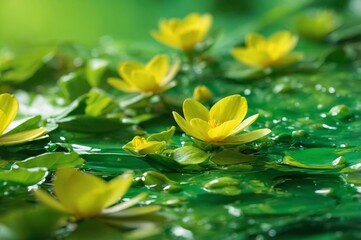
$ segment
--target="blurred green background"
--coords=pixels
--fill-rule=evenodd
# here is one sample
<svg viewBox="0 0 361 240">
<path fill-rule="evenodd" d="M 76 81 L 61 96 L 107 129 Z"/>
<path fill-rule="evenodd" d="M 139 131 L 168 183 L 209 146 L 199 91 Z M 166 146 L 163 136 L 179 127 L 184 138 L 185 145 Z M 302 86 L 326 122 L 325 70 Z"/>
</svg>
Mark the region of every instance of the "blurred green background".
<svg viewBox="0 0 361 240">
<path fill-rule="evenodd" d="M 276 23 L 277 17 L 294 12 L 295 13 L 304 7 L 325 7 L 337 9 L 337 11 L 348 11 L 360 14 L 361 0 L 321 0 L 317 1 L 307 0 L 276 0 L 272 1 L 266 0 L 229 0 L 225 1 L 219 0 L 183 0 L 179 1 L 169 0 L 66 0 L 0 0 L 0 46 L 17 47 L 26 47 L 30 45 L 39 45 L 62 41 L 77 42 L 91 47 L 97 45 L 101 36 L 109 36 L 115 39 L 126 43 L 139 42 L 147 42 L 151 44 L 156 44 L 149 34 L 150 30 L 156 29 L 160 18 L 177 17 L 182 17 L 191 12 L 210 13 L 214 16 L 214 23 L 213 28 L 221 28 L 225 34 L 235 31 L 236 27 L 246 26 L 261 19 L 260 24 Z"/>
</svg>

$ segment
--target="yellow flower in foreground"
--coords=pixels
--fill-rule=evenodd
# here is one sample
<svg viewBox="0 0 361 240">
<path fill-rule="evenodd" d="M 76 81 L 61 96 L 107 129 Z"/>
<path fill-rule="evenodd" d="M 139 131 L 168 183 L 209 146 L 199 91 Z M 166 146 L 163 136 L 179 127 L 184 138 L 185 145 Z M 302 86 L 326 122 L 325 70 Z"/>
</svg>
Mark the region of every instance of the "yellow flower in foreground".
<svg viewBox="0 0 361 240">
<path fill-rule="evenodd" d="M 6 94 L 0 94 L 0 146 L 17 144 L 35 140 L 41 137 L 45 134 L 46 130 L 45 128 L 40 128 L 22 131 L 13 133 L 9 132 L 10 133 L 3 133 L 8 127 L 12 121 L 13 121 L 17 114 L 19 105 L 17 100 L 14 95 L 9 94 L 5 93 Z"/>
<path fill-rule="evenodd" d="M 180 63 L 177 61 L 170 67 L 169 58 L 165 55 L 157 55 L 148 63 L 146 65 L 136 62 L 127 61 L 120 64 L 118 70 L 119 74 L 122 78 L 122 80 L 116 78 L 112 78 L 108 79 L 108 83 L 114 87 L 120 90 L 127 92 L 150 93 L 160 93 L 165 91 L 175 86 L 175 82 L 171 81 L 178 71 Z"/>
<path fill-rule="evenodd" d="M 203 102 L 205 102 L 213 98 L 213 95 L 209 88 L 203 85 L 200 85 L 195 88 L 193 92 L 193 98 L 198 101 Z"/>
<path fill-rule="evenodd" d="M 123 146 L 124 149 L 129 151 L 132 152 L 138 153 L 142 155 L 145 155 L 151 153 L 155 153 L 159 151 L 165 146 L 166 142 L 164 141 L 150 141 L 143 137 L 137 136 L 135 136 L 132 141 Z"/>
<path fill-rule="evenodd" d="M 152 31 L 152 36 L 158 41 L 172 47 L 184 50 L 185 51 L 190 51 L 194 49 L 197 43 L 200 43 L 205 37 L 209 30 L 212 23 L 212 17 L 210 14 L 206 14 L 202 15 L 197 13 L 192 13 L 188 15 L 183 19 L 173 18 L 166 20 L 161 20 L 159 23 L 160 32 Z"/>
<path fill-rule="evenodd" d="M 336 29 L 339 25 L 339 20 L 337 16 L 334 11 L 328 10 L 319 10 L 308 14 L 304 14 L 300 15 L 295 18 L 295 26 L 298 33 L 302 36 L 306 38 L 316 40 L 320 40 L 324 39 L 327 35 Z"/>
<path fill-rule="evenodd" d="M 234 58 L 243 63 L 247 65 L 258 67 L 268 67 L 284 65 L 290 64 L 301 59 L 303 55 L 299 53 L 289 53 L 295 46 L 298 40 L 296 36 L 287 31 L 280 31 L 275 33 L 268 38 L 256 33 L 247 34 L 245 43 L 247 47 L 235 47 L 231 52 Z"/>
<path fill-rule="evenodd" d="M 183 104 L 184 119 L 176 112 L 172 112 L 175 120 L 182 130 L 191 136 L 199 140 L 216 145 L 235 145 L 247 143 L 256 140 L 265 136 L 271 132 L 268 128 L 260 129 L 238 135 L 237 134 L 248 127 L 250 125 L 258 118 L 258 113 L 248 118 L 243 121 L 248 109 L 246 99 L 238 95 L 233 95 L 224 98 L 219 101 L 209 110 L 199 102 L 192 99 L 186 99 Z"/>
<path fill-rule="evenodd" d="M 128 190 L 132 183 L 133 177 L 132 173 L 125 173 L 115 178 L 109 182 L 106 182 L 101 178 L 70 168 L 65 168 L 57 171 L 55 176 L 54 185 L 54 190 L 57 200 L 50 196 L 46 191 L 39 189 L 34 192 L 39 201 L 57 210 L 74 215 L 79 218 L 88 218 L 103 214 L 112 213 L 126 209 L 134 205 L 144 198 L 147 194 L 141 194 L 133 198 L 126 202 L 121 203 L 112 207 L 106 208 L 117 202 Z"/>
</svg>

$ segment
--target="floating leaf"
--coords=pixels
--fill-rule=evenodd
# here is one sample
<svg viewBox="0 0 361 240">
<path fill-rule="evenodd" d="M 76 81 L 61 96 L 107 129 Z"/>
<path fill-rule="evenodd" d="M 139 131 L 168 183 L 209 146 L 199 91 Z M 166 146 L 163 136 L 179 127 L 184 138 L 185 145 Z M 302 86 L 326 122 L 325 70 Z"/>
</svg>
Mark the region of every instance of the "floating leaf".
<svg viewBox="0 0 361 240">
<path fill-rule="evenodd" d="M 12 129 L 1 136 L 3 136 L 9 135 L 29 130 L 39 128 L 39 127 L 41 120 L 41 116 L 35 116 L 31 117 L 20 120 L 16 123 L 18 125 Z"/>
<path fill-rule="evenodd" d="M 27 186 L 36 184 L 38 183 L 46 177 L 48 173 L 46 170 L 38 168 L 32 168 L 26 169 L 22 168 L 18 168 L 16 169 L 12 169 L 8 171 L 4 171 L 0 172 L 0 180 L 13 182 Z"/>
<path fill-rule="evenodd" d="M 60 226 L 60 222 L 65 215 L 47 208 L 31 207 L 27 208 L 20 208 L 12 211 L 1 216 L 0 221 L 0 239 L 5 240 L 13 240 L 38 239 L 49 239 L 51 235 L 56 228 Z"/>
<path fill-rule="evenodd" d="M 74 72 L 68 74 L 63 76 L 59 79 L 58 84 L 65 98 L 68 102 L 74 101 L 76 99 L 80 96 L 86 93 L 90 90 L 90 86 L 88 82 L 86 80 L 82 73 Z"/>
<path fill-rule="evenodd" d="M 283 158 L 281 163 L 292 166 L 301 168 L 316 169 L 334 169 L 341 168 L 345 166 L 345 158 L 336 154 L 335 149 L 323 148 L 313 148 L 309 149 L 294 151 L 290 151 L 286 152 Z"/>
<path fill-rule="evenodd" d="M 99 87 L 101 84 L 102 77 L 107 69 L 109 63 L 107 60 L 101 59 L 91 59 L 87 62 L 86 69 L 86 76 L 89 83 L 92 87 Z"/>
<path fill-rule="evenodd" d="M 145 185 L 150 188 L 155 189 L 159 191 L 163 191 L 172 193 L 176 193 L 182 191 L 182 188 L 178 186 L 176 182 L 169 179 L 168 177 L 161 173 L 153 171 L 148 171 L 144 173 L 143 172 L 142 178 L 141 178 Z"/>
<path fill-rule="evenodd" d="M 4 71 L 0 76 L 0 81 L 13 82 L 24 82 L 30 78 L 38 71 L 43 67 L 45 63 L 49 61 L 54 56 L 55 52 L 53 48 L 43 49 L 31 51 L 25 53 L 17 56 L 1 66 L 0 72 Z"/>
<path fill-rule="evenodd" d="M 14 163 L 14 165 L 23 168 L 32 168 L 41 167 L 46 168 L 50 170 L 55 170 L 59 168 L 66 167 L 73 167 L 78 166 L 84 163 L 84 159 L 80 158 L 78 154 L 74 152 L 69 153 L 59 152 L 53 152 L 51 153 L 46 153 L 35 157 L 31 157 L 22 161 L 18 161 Z"/>
<path fill-rule="evenodd" d="M 240 185 L 240 181 L 237 179 L 232 178 L 228 177 L 222 177 L 210 181 L 205 184 L 204 185 L 204 189 L 208 192 L 217 194 L 233 196 L 237 195 L 241 193 Z"/>
<path fill-rule="evenodd" d="M 103 117 L 95 117 L 83 115 L 74 115 L 76 116 L 71 116 L 57 121 L 57 124 L 58 122 L 60 128 L 72 131 L 81 132 L 97 133 L 104 132 L 108 132 L 118 130 L 125 130 L 126 127 L 120 121 Z"/>
<path fill-rule="evenodd" d="M 209 154 L 205 152 L 198 148 L 191 146 L 186 146 L 184 147 L 178 148 L 174 150 L 171 154 L 171 157 L 180 164 L 182 165 L 186 165 L 199 164 L 205 161 L 209 158 Z"/>
<path fill-rule="evenodd" d="M 108 113 L 109 113 L 117 107 L 117 105 L 113 100 L 113 99 L 106 95 L 102 91 L 97 89 L 93 89 L 88 93 L 86 103 L 85 114 L 91 116 L 97 117 L 99 116 L 103 116 Z"/>
<path fill-rule="evenodd" d="M 253 156 L 244 154 L 234 151 L 230 150 L 224 150 L 220 152 L 217 152 L 213 157 L 212 155 L 211 161 L 217 164 L 218 165 L 229 165 L 238 164 L 242 163 L 255 161 L 257 159 Z"/>
</svg>

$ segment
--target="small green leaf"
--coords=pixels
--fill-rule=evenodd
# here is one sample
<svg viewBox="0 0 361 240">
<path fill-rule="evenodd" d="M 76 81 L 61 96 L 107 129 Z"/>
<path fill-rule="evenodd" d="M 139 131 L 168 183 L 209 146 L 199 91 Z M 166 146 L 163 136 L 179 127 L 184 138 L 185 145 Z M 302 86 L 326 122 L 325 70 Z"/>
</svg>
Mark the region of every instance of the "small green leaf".
<svg viewBox="0 0 361 240">
<path fill-rule="evenodd" d="M 223 150 L 223 151 L 216 153 L 210 160 L 218 165 L 229 165 L 238 164 L 242 163 L 255 161 L 256 159 L 255 157 L 230 150 Z"/>
<path fill-rule="evenodd" d="M 12 59 L 7 62 L 1 66 L 0 71 L 4 71 L 1 77 L 1 81 L 12 82 L 23 82 L 29 79 L 44 66 L 45 63 L 52 59 L 55 53 L 53 48 L 47 49 L 36 50 L 27 52 L 23 54 L 19 55 Z"/>
<path fill-rule="evenodd" d="M 92 89 L 88 94 L 87 96 L 85 112 L 86 115 L 97 117 L 98 116 L 103 116 L 108 113 L 109 113 L 117 107 L 117 105 L 113 100 L 113 99 L 105 95 L 101 90 L 97 89 Z"/>
<path fill-rule="evenodd" d="M 180 164 L 182 165 L 186 165 L 199 164 L 205 161 L 209 158 L 209 154 L 205 152 L 198 148 L 191 146 L 186 146 L 184 147 L 178 148 L 174 150 L 171 154 L 171 157 Z"/>
<path fill-rule="evenodd" d="M 33 239 L 48 239 L 52 237 L 50 236 L 57 227 L 59 227 L 60 222 L 63 221 L 64 214 L 55 211 L 48 208 L 40 207 L 30 207 L 28 208 L 21 208 L 15 209 L 1 216 L 0 221 L 0 239 L 4 240 Z"/>
<path fill-rule="evenodd" d="M 64 167 L 73 167 L 78 166 L 84 163 L 84 159 L 80 158 L 78 154 L 74 152 L 70 153 L 58 152 L 55 152 L 51 153 L 46 153 L 35 157 L 31 157 L 22 161 L 18 161 L 14 163 L 14 165 L 23 168 L 31 168 L 42 167 L 46 168 L 50 170 L 53 170 Z"/>
<path fill-rule="evenodd" d="M 153 171 L 148 171 L 143 174 L 141 179 L 147 187 L 155 189 L 159 191 L 163 191 L 172 193 L 176 193 L 182 191 L 182 187 L 177 186 L 176 182 L 169 179 L 168 177 L 161 173 Z"/>
<path fill-rule="evenodd" d="M 89 84 L 86 80 L 82 73 L 77 72 L 73 72 L 68 74 L 61 77 L 58 82 L 60 88 L 66 100 L 69 102 L 73 101 L 80 96 L 86 93 L 90 90 L 91 86 Z"/>
<path fill-rule="evenodd" d="M 240 181 L 237 179 L 232 178 L 228 177 L 223 177 L 215 179 L 214 179 L 204 184 L 204 189 L 208 192 L 217 194 L 233 196 L 237 195 L 241 193 L 240 186 Z"/>
<path fill-rule="evenodd" d="M 35 116 L 27 118 L 18 121 L 17 126 L 12 129 L 2 136 L 5 136 L 21 132 L 28 130 L 35 129 L 39 128 L 41 117 L 39 116 Z"/>
<path fill-rule="evenodd" d="M 170 140 L 173 136 L 175 132 L 176 128 L 173 126 L 167 130 L 163 131 L 159 133 L 156 133 L 151 135 L 146 139 L 149 141 L 157 141 L 161 142 L 162 141 L 166 141 Z"/>
<path fill-rule="evenodd" d="M 107 69 L 109 63 L 107 60 L 101 59 L 90 59 L 87 64 L 86 67 L 86 76 L 89 84 L 93 87 L 99 87 L 101 84 L 102 77 Z"/>
<path fill-rule="evenodd" d="M 283 158 L 281 163 L 292 166 L 301 168 L 316 169 L 334 169 L 341 168 L 345 166 L 345 158 L 336 154 L 335 149 L 321 148 L 312 148 L 314 149 L 309 149 L 294 151 L 290 151 L 286 152 Z"/>
<path fill-rule="evenodd" d="M 95 117 L 83 115 L 74 115 L 76 116 L 72 116 L 65 118 L 64 118 L 56 122 L 58 123 L 60 128 L 67 130 L 80 132 L 97 133 L 104 132 L 108 132 L 116 130 L 121 130 L 121 129 L 125 130 L 125 126 L 119 121 L 118 120 L 110 119 L 102 117 Z"/>
<path fill-rule="evenodd" d="M 16 169 L 12 169 L 8 171 L 6 171 L 0 172 L 0 180 L 4 181 L 8 181 L 17 183 L 28 186 L 36 184 L 46 177 L 48 173 L 46 170 L 38 168 L 30 168 L 28 169 L 18 168 Z"/>
</svg>

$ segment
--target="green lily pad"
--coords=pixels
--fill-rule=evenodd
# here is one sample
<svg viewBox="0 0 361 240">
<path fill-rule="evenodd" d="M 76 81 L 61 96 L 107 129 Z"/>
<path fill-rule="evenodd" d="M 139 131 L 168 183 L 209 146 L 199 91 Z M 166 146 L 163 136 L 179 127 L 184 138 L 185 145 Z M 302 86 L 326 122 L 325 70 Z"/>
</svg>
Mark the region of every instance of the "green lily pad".
<svg viewBox="0 0 361 240">
<path fill-rule="evenodd" d="M 41 167 L 46 168 L 50 170 L 54 170 L 63 167 L 73 167 L 78 166 L 84 163 L 84 159 L 80 158 L 78 154 L 74 152 L 70 153 L 56 152 L 52 152 L 54 153 L 47 153 L 33 157 L 31 157 L 22 161 L 19 161 L 15 162 L 13 166 L 17 166 L 23 168 L 32 168 Z"/>
<path fill-rule="evenodd" d="M 198 148 L 191 146 L 183 146 L 185 147 L 178 148 L 174 150 L 171 154 L 171 157 L 177 162 L 182 165 L 188 165 L 199 164 L 205 161 L 209 158 L 209 153 L 205 152 Z"/>
<path fill-rule="evenodd" d="M 224 150 L 222 151 L 217 153 L 213 156 L 212 156 L 210 160 L 218 165 L 231 165 L 249 162 L 255 161 L 257 159 L 253 156 L 244 154 L 234 151 L 230 150 Z"/>
<path fill-rule="evenodd" d="M 16 169 L 12 169 L 8 171 L 4 171 L 0 172 L 0 180 L 12 182 L 28 186 L 33 185 L 38 183 L 46 177 L 48 173 L 46 170 L 39 168 L 32 168 L 26 169 L 22 168 L 18 168 Z"/>
<path fill-rule="evenodd" d="M 210 181 L 205 184 L 204 185 L 204 189 L 208 192 L 217 194 L 233 196 L 237 195 L 241 193 L 240 185 L 240 181 L 237 179 L 232 178 L 228 177 L 222 177 Z"/>
<path fill-rule="evenodd" d="M 335 149 L 323 148 L 312 148 L 310 149 L 300 150 L 294 151 L 290 151 L 286 152 L 281 162 L 282 164 L 289 165 L 294 167 L 312 169 L 337 169 L 341 168 L 345 166 L 345 158 L 335 153 Z"/>
</svg>

